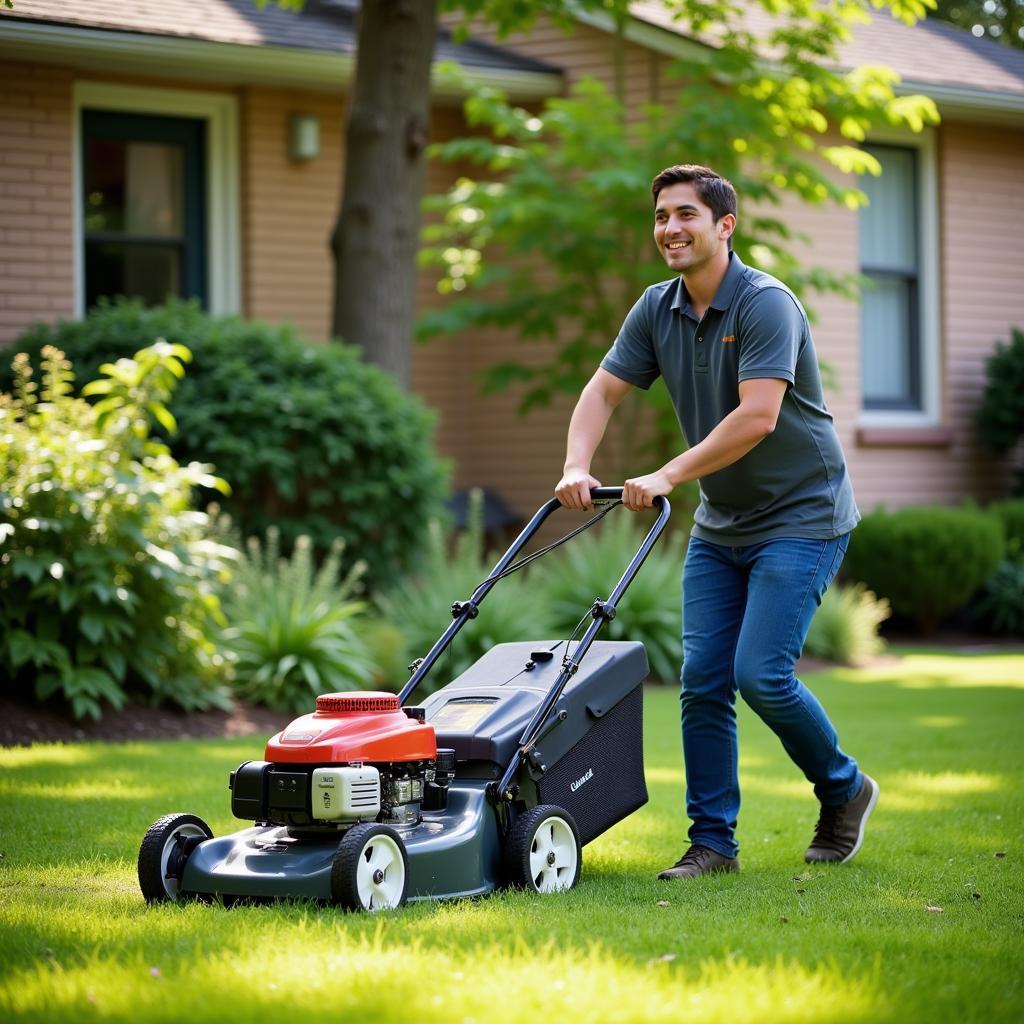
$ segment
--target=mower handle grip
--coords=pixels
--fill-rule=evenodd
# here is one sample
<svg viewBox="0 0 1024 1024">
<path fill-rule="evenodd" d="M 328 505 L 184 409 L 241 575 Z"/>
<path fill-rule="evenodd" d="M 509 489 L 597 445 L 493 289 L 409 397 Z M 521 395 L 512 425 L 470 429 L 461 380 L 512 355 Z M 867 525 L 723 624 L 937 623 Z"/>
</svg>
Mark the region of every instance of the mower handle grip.
<svg viewBox="0 0 1024 1024">
<path fill-rule="evenodd" d="M 590 496 L 592 501 L 599 502 L 621 500 L 623 495 L 624 487 L 620 486 L 603 486 L 590 489 Z M 667 497 L 659 495 L 654 500 L 654 507 L 662 512 L 668 504 Z"/>
</svg>

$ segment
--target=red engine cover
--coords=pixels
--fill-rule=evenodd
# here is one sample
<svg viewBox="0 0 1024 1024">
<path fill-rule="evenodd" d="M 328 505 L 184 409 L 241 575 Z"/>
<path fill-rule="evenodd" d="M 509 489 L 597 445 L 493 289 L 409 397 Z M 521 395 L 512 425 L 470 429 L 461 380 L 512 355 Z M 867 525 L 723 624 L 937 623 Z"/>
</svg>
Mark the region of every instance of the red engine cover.
<svg viewBox="0 0 1024 1024">
<path fill-rule="evenodd" d="M 436 739 L 433 726 L 410 718 L 401 710 L 398 696 L 389 693 L 362 692 L 320 695 L 317 699 L 317 710 L 294 721 L 285 729 L 270 739 L 266 745 L 265 760 L 269 762 L 297 763 L 301 762 L 342 763 L 357 761 L 370 763 L 432 760 L 436 758 Z"/>
</svg>

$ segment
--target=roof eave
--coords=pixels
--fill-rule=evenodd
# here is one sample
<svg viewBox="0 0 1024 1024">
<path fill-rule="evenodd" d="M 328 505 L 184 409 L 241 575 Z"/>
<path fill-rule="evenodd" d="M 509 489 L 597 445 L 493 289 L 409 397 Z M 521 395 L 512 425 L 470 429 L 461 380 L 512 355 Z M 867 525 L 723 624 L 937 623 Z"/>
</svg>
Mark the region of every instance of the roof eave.
<svg viewBox="0 0 1024 1024">
<path fill-rule="evenodd" d="M 945 119 L 969 118 L 988 123 L 998 123 L 1013 124 L 1020 129 L 1024 115 L 1024 93 L 1009 93 L 955 86 L 903 80 L 895 89 L 901 95 L 923 94 L 930 97 L 937 105 L 940 115 Z"/>
<path fill-rule="evenodd" d="M 24 21 L 6 17 L 0 18 L 0 47 L 9 57 L 69 65 L 86 70 L 111 71 L 113 58 L 118 73 L 157 74 L 162 78 L 199 79 L 210 83 L 253 84 L 331 91 L 347 88 L 353 79 L 355 61 L 353 55 L 287 47 L 228 43 L 171 36 L 97 29 L 71 25 Z M 556 73 L 464 66 L 459 84 L 444 75 L 434 77 L 432 93 L 439 100 L 454 100 L 465 96 L 466 90 L 483 84 L 501 89 L 515 101 L 528 101 L 560 93 L 563 84 L 561 75 Z"/>
<path fill-rule="evenodd" d="M 895 88 L 899 95 L 923 94 L 932 97 L 944 117 L 970 116 L 988 122 L 1019 124 L 1024 111 L 1024 94 L 971 88 L 957 85 L 937 84 L 905 80 Z M 625 26 L 625 35 L 627 40 L 672 58 L 707 63 L 713 59 L 714 49 L 691 38 L 632 16 Z M 603 12 L 577 9 L 573 16 L 580 22 L 608 32 L 615 31 L 615 23 L 611 16 Z M 769 61 L 764 61 L 765 70 L 770 70 L 772 65 Z"/>
</svg>

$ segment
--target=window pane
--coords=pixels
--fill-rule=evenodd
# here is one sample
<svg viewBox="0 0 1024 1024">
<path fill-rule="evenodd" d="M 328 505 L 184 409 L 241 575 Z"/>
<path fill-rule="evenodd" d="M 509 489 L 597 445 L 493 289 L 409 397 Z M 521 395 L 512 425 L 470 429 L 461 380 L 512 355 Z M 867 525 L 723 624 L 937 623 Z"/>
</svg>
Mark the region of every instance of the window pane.
<svg viewBox="0 0 1024 1024">
<path fill-rule="evenodd" d="M 182 238 L 184 219 L 183 149 L 180 145 L 103 139 L 91 139 L 85 146 L 85 228 L 87 233 L 117 232 L 136 236 Z"/>
<path fill-rule="evenodd" d="M 883 174 L 879 177 L 864 175 L 858 183 L 869 199 L 869 205 L 860 211 L 860 262 L 863 267 L 909 272 L 916 269 L 916 222 L 915 153 L 911 150 L 892 147 L 865 148 L 882 164 Z"/>
<path fill-rule="evenodd" d="M 100 296 L 124 295 L 141 298 L 147 306 L 163 304 L 169 296 L 178 296 L 181 291 L 181 275 L 182 249 L 176 245 L 146 245 L 87 241 L 86 252 L 88 271 L 86 278 L 86 306 L 92 308 Z"/>
<path fill-rule="evenodd" d="M 861 355 L 863 400 L 866 407 L 881 407 L 906 406 L 912 404 L 914 396 L 913 370 L 909 340 L 911 336 L 911 286 L 907 279 L 872 277 L 872 286 L 862 289 L 861 322 Z"/>
</svg>

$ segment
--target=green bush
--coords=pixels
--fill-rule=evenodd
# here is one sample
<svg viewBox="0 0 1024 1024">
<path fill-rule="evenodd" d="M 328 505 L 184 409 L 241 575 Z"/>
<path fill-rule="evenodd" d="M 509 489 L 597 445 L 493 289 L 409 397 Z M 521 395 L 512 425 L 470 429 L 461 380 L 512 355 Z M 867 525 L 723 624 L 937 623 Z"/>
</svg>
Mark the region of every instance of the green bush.
<svg viewBox="0 0 1024 1024">
<path fill-rule="evenodd" d="M 928 633 L 948 614 L 962 607 L 994 570 L 1003 555 L 1003 533 L 997 518 L 971 505 L 959 507 L 925 506 L 903 508 L 892 512 L 880 510 L 866 515 L 853 533 L 844 566 L 847 577 L 864 583 L 869 589 L 890 602 L 893 612 L 917 622 Z"/>
<path fill-rule="evenodd" d="M 635 516 L 623 509 L 617 509 L 598 526 L 569 543 L 562 558 L 552 554 L 538 570 L 538 584 L 545 604 L 550 606 L 552 618 L 545 633 L 568 636 L 596 598 L 606 598 L 640 546 L 650 524 L 650 517 Z M 679 533 L 664 534 L 619 603 L 616 617 L 602 630 L 601 639 L 636 639 L 645 644 L 653 676 L 666 683 L 678 678 L 682 659 L 681 640 L 683 539 Z"/>
<path fill-rule="evenodd" d="M 972 616 L 977 625 L 993 633 L 1024 636 L 1024 559 L 1002 561 L 980 590 L 971 608 Z"/>
<path fill-rule="evenodd" d="M 193 366 L 170 403 L 180 429 L 168 444 L 178 461 L 211 461 L 232 486 L 232 495 L 222 503 L 244 536 L 262 536 L 270 525 L 279 526 L 283 546 L 288 550 L 300 534 L 310 536 L 319 552 L 326 552 L 336 537 L 344 539 L 347 556 L 371 565 L 370 585 L 391 581 L 407 569 L 422 546 L 429 518 L 438 512 L 446 490 L 447 469 L 431 449 L 433 419 L 420 402 L 402 392 L 390 375 L 361 361 L 356 350 L 340 344 L 306 345 L 290 328 L 204 314 L 195 303 L 175 301 L 154 310 L 124 299 L 100 304 L 84 321 L 34 326 L 14 343 L 17 349 L 35 353 L 43 344 L 57 344 L 77 363 L 80 380 L 92 379 L 101 363 L 131 353 L 142 340 L 165 338 L 186 344 L 194 354 Z"/>
<path fill-rule="evenodd" d="M 178 465 L 164 446 L 149 439 L 148 414 L 174 428 L 164 404 L 182 373 L 188 350 L 163 343 L 109 366 L 89 390 L 102 398 L 96 406 L 72 395 L 72 366 L 56 348 L 42 350 L 42 388 L 35 384 L 27 355 L 14 358 L 14 395 L 0 395 L 0 624 L 0 665 L 14 695 L 41 700 L 61 693 L 76 716 L 101 716 L 103 701 L 120 708 L 130 691 L 193 709 L 228 704 L 227 692 L 217 685 L 222 669 L 211 639 L 219 612 L 213 585 L 225 569 L 225 550 L 210 537 L 206 516 L 193 510 L 189 501 L 196 486 L 223 486 L 202 464 Z"/>
<path fill-rule="evenodd" d="M 378 598 L 379 611 L 404 637 L 403 661 L 425 656 L 451 622 L 451 606 L 454 601 L 468 599 L 493 568 L 497 558 L 485 559 L 481 492 L 473 491 L 470 496 L 467 530 L 456 540 L 437 519 L 431 521 L 425 561 L 419 573 L 403 580 Z M 543 607 L 543 599 L 524 575 L 525 570 L 498 581 L 481 603 L 478 616 L 464 625 L 448 649 L 415 692 L 423 697 L 451 681 L 498 643 L 551 637 L 552 620 Z M 405 681 L 404 677 L 393 689 L 399 690 Z M 388 658 L 394 664 L 394 652 Z"/>
<path fill-rule="evenodd" d="M 1005 553 L 1007 558 L 1015 561 L 1024 562 L 1024 499 L 1010 499 L 1005 501 L 995 502 L 988 506 L 988 511 L 999 519 L 1003 528 L 1005 540 Z"/>
<path fill-rule="evenodd" d="M 983 444 L 996 454 L 1004 454 L 1012 450 L 1024 437 L 1024 332 L 1014 327 L 1009 345 L 999 343 L 987 362 L 987 384 L 982 401 L 976 413 L 976 424 Z"/>
<path fill-rule="evenodd" d="M 885 644 L 879 633 L 879 627 L 891 614 L 889 602 L 878 598 L 862 584 L 834 585 L 827 590 L 811 624 L 804 646 L 804 654 L 847 665 L 857 665 L 882 652 Z"/>
<path fill-rule="evenodd" d="M 290 559 L 280 557 L 278 532 L 270 529 L 264 546 L 255 538 L 248 538 L 245 553 L 240 553 L 229 584 L 222 589 L 222 602 L 227 625 L 220 637 L 220 645 L 233 670 L 235 689 L 241 696 L 276 710 L 298 712 L 313 711 L 317 694 L 366 688 L 372 679 L 372 665 L 353 623 L 365 606 L 352 595 L 365 566 L 358 562 L 343 578 L 341 572 L 342 541 L 337 541 L 318 571 L 314 567 L 310 539 L 299 536 Z"/>
<path fill-rule="evenodd" d="M 1014 561 L 1008 560 L 1000 562 L 979 592 L 971 608 L 972 617 L 977 625 L 991 633 L 1013 636 L 1024 636 L 1024 560 Z"/>
</svg>

